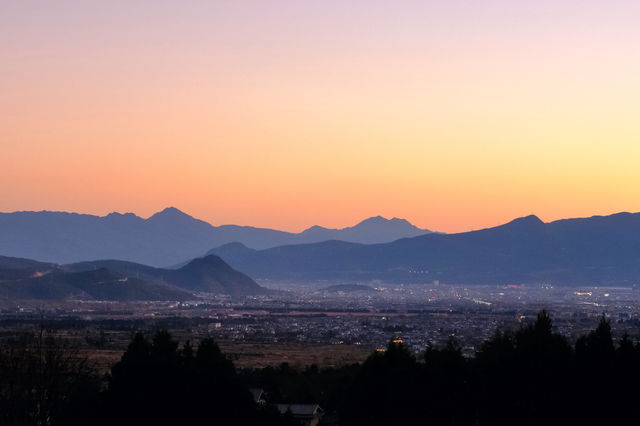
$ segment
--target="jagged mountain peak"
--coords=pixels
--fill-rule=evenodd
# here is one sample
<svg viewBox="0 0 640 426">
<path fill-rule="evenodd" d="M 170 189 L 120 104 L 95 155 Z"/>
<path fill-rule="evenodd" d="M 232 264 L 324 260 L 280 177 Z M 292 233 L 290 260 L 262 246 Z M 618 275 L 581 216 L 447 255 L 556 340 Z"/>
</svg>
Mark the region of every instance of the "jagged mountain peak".
<svg viewBox="0 0 640 426">
<path fill-rule="evenodd" d="M 330 229 L 319 225 L 314 225 L 304 230 L 302 233 L 311 232 L 325 231 Z"/>
<path fill-rule="evenodd" d="M 388 219 L 380 215 L 374 216 L 363 220 L 354 226 L 356 227 L 364 225 L 376 225 L 395 224 L 399 224 L 408 225 L 412 227 L 417 228 L 405 219 L 395 217 Z"/>
<path fill-rule="evenodd" d="M 193 219 L 193 217 L 175 207 L 171 206 L 167 207 L 161 211 L 154 214 L 148 219 L 150 220 L 162 218 L 188 218 Z"/>
<path fill-rule="evenodd" d="M 294 245 L 236 255 L 223 253 L 222 258 L 235 267 L 257 277 L 277 280 L 336 280 L 359 282 L 375 280 L 422 283 L 436 281 L 454 284 L 533 284 L 623 286 L 637 285 L 640 269 L 638 261 L 640 250 L 640 213 L 565 220 L 545 223 L 535 215 L 525 216 L 496 227 L 462 233 L 429 235 L 397 240 L 389 243 L 370 245 L 348 245 L 336 242 Z"/>
<path fill-rule="evenodd" d="M 505 226 L 511 226 L 515 225 L 520 226 L 535 226 L 544 225 L 544 222 L 540 218 L 532 214 L 524 217 L 517 218 L 506 224 Z"/>
<path fill-rule="evenodd" d="M 209 254 L 192 260 L 180 269 L 185 270 L 205 270 L 210 268 L 227 267 L 229 266 L 218 256 L 213 254 Z"/>
<path fill-rule="evenodd" d="M 241 253 L 253 249 L 262 249 L 286 245 L 336 240 L 365 244 L 382 243 L 424 234 L 431 232 L 417 228 L 403 219 L 389 219 L 379 216 L 366 220 L 357 225 L 338 229 L 315 226 L 301 233 L 294 233 L 248 226 L 215 226 L 196 218 L 172 206 L 144 218 L 131 213 L 114 212 L 106 216 L 56 212 L 17 212 L 0 214 L 0 254 L 5 255 L 38 259 L 59 263 L 69 263 L 99 259 L 118 259 L 142 263 L 158 267 L 162 266 L 184 264 L 186 260 L 201 256 L 212 248 L 239 241 L 247 247 L 243 250 L 235 250 Z"/>
</svg>

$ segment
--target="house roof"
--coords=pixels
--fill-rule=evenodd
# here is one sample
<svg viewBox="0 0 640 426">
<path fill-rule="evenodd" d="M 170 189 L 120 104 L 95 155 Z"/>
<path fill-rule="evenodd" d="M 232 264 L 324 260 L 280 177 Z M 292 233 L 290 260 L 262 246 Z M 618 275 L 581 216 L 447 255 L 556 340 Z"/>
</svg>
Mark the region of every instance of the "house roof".
<svg viewBox="0 0 640 426">
<path fill-rule="evenodd" d="M 294 417 L 312 417 L 317 414 L 321 415 L 323 411 L 318 404 L 276 404 L 278 409 L 280 413 L 284 414 L 289 410 Z"/>
<path fill-rule="evenodd" d="M 264 390 L 260 388 L 250 388 L 250 391 L 253 397 L 254 402 L 258 403 L 262 397 L 264 392 Z"/>
</svg>

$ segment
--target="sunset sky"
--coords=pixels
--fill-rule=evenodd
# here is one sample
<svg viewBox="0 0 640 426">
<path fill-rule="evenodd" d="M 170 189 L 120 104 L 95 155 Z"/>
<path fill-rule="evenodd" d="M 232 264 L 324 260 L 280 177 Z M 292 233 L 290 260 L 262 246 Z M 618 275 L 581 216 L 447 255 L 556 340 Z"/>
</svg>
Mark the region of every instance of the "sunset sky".
<svg viewBox="0 0 640 426">
<path fill-rule="evenodd" d="M 61 210 L 104 215 L 112 211 L 133 212 L 145 217 L 171 204 L 214 225 L 232 223 L 299 231 L 313 224 L 344 228 L 372 215 L 404 217 L 420 227 L 447 232 L 466 231 L 496 225 L 533 212 L 545 220 L 640 210 L 640 1 L 513 1 L 298 1 L 52 1 L 4 0 L 0 2 L 0 211 L 31 210 Z"/>
</svg>

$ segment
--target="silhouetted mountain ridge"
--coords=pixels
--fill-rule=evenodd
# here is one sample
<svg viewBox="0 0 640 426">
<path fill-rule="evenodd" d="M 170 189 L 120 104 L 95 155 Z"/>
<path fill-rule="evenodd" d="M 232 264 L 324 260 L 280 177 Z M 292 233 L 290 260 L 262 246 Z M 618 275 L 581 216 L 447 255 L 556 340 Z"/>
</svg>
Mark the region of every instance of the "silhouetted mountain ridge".
<svg viewBox="0 0 640 426">
<path fill-rule="evenodd" d="M 201 255 L 211 249 L 228 243 L 239 242 L 256 250 L 284 245 L 317 242 L 335 239 L 368 243 L 392 241 L 401 238 L 429 233 L 406 222 L 395 219 L 388 220 L 378 217 L 373 222 L 366 220 L 357 225 L 339 230 L 315 227 L 298 234 L 269 229 L 234 225 L 213 226 L 206 222 L 196 219 L 174 207 L 169 207 L 145 219 L 130 213 L 111 213 L 103 217 L 83 214 L 45 211 L 29 212 L 0 213 L 0 255 L 39 259 L 56 263 L 69 263 L 100 259 L 120 259 L 160 267 L 177 264 Z"/>
<path fill-rule="evenodd" d="M 581 219 L 568 219 L 545 223 L 533 215 L 517 219 L 497 227 L 457 234 L 431 234 L 398 240 L 390 243 L 365 245 L 331 241 L 319 244 L 295 245 L 256 251 L 230 250 L 225 246 L 211 251 L 237 267 L 258 278 L 312 280 L 319 279 L 364 280 L 378 279 L 401 282 L 428 282 L 437 281 L 464 284 L 547 283 L 562 285 L 629 285 L 640 284 L 640 214 L 621 213 L 609 216 L 597 216 Z"/>
<path fill-rule="evenodd" d="M 301 241 L 301 243 L 320 242 L 322 241 L 335 240 L 368 244 L 393 241 L 397 239 L 422 235 L 429 232 L 413 225 L 404 219 L 393 218 L 387 219 L 381 216 L 376 216 L 364 220 L 352 227 L 348 227 L 340 229 L 330 229 L 319 226 L 314 226 L 303 231 L 300 235 L 302 237 L 307 237 L 307 241 Z M 314 239 L 319 241 L 309 241 Z"/>
</svg>

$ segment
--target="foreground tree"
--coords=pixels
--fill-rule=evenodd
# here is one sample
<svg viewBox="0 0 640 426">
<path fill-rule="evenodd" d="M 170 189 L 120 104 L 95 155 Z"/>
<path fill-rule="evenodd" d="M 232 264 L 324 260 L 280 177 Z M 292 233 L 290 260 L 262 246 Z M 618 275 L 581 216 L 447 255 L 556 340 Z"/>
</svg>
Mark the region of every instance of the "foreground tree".
<svg viewBox="0 0 640 426">
<path fill-rule="evenodd" d="M 345 406 L 342 415 L 346 424 L 359 425 L 406 425 L 415 424 L 423 408 L 420 394 L 422 370 L 415 357 L 403 343 L 390 342 L 384 352 L 375 352 L 364 362 L 355 377 Z"/>
<path fill-rule="evenodd" d="M 98 400 L 100 379 L 86 358 L 76 350 L 67 346 L 63 341 L 58 340 L 42 331 L 37 335 L 24 335 L 17 339 L 6 342 L 0 349 L 0 424 L 9 426 L 48 425 L 66 425 L 85 424 L 90 421 Z"/>
<path fill-rule="evenodd" d="M 242 384 L 231 361 L 226 358 L 212 339 L 203 339 L 194 354 L 193 348 L 188 341 L 181 350 L 178 344 L 167 331 L 158 331 L 150 343 L 141 333 L 135 336 L 121 360 L 113 367 L 109 390 L 106 396 L 106 410 L 105 424 L 145 425 L 206 424 L 220 424 L 257 425 L 277 421 L 272 413 L 260 413 L 247 387 Z"/>
<path fill-rule="evenodd" d="M 320 402 L 327 413 L 325 420 L 344 425 L 473 425 L 640 424 L 640 412 L 633 409 L 638 397 L 633 386 L 640 381 L 640 347 L 625 334 L 616 344 L 609 321 L 603 316 L 595 330 L 578 339 L 574 349 L 563 336 L 555 332 L 549 315 L 543 310 L 535 322 L 510 332 L 497 332 L 483 343 L 473 358 L 463 357 L 461 349 L 453 338 L 441 347 L 429 347 L 422 357 L 416 357 L 404 344 L 391 342 L 385 351 L 375 352 L 364 363 L 325 369 L 314 366 L 301 370 L 284 363 L 277 367 L 242 371 L 241 377 L 213 340 L 205 339 L 195 346 L 188 342 L 181 346 L 165 331 L 157 332 L 151 340 L 139 333 L 134 337 L 119 362 L 113 366 L 106 391 L 99 392 L 99 378 L 91 372 L 86 360 L 60 343 L 46 338 L 20 340 L 4 346 L 0 352 L 0 425 L 154 425 L 177 424 L 289 425 L 295 422 L 293 418 L 279 415 L 274 407 L 261 409 L 253 401 L 248 390 L 248 384 L 264 387 L 271 402 Z"/>
</svg>

